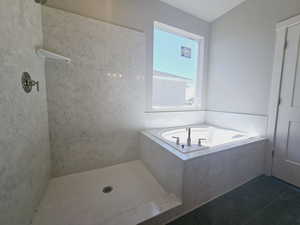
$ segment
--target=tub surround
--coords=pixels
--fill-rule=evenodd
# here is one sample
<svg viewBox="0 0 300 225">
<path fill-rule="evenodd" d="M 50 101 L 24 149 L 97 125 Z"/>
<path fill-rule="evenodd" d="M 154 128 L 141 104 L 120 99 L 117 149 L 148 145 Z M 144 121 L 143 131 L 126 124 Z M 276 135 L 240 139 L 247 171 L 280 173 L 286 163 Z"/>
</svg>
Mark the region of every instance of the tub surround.
<svg viewBox="0 0 300 225">
<path fill-rule="evenodd" d="M 183 214 L 231 190 L 264 173 L 265 139 L 261 137 L 244 144 L 233 145 L 225 149 L 219 149 L 219 151 L 211 152 L 205 150 L 188 154 L 184 154 L 172 147 L 149 132 L 142 132 L 140 136 L 141 159 L 153 175 L 168 192 L 176 194 L 182 201 L 183 205 L 180 210 L 165 217 L 165 222 L 173 218 L 178 213 Z"/>
<path fill-rule="evenodd" d="M 265 141 L 263 140 L 244 145 L 235 147 L 229 150 L 218 152 L 218 153 L 196 158 L 189 161 L 185 164 L 184 183 L 185 184 L 183 193 L 184 199 L 184 210 L 189 210 L 199 206 L 243 184 L 254 178 L 264 174 L 264 155 Z"/>
<path fill-rule="evenodd" d="M 161 141 L 161 143 L 153 141 L 150 137 L 154 137 L 146 132 L 140 133 L 140 158 L 145 164 L 149 170 L 158 181 L 164 188 L 167 192 L 175 194 L 179 199 L 182 199 L 183 185 L 184 161 L 175 155 L 177 151 L 172 148 L 174 152 L 166 151 L 165 148 L 171 148 L 169 145 Z"/>
<path fill-rule="evenodd" d="M 50 174 L 50 159 L 47 106 L 45 81 L 44 60 L 36 56 L 35 52 L 35 48 L 42 45 L 43 41 L 41 18 L 41 6 L 32 0 L 0 0 L 0 32 L 1 36 L 0 47 L 0 224 L 5 225 L 25 225 L 30 224 L 31 218 L 35 208 L 44 194 Z M 29 72 L 33 79 L 39 81 L 40 87 L 39 93 L 34 89 L 30 94 L 26 94 L 23 89 L 21 83 L 21 76 L 23 72 Z"/>
<path fill-rule="evenodd" d="M 204 123 L 205 117 L 205 111 L 183 111 L 181 112 L 148 112 L 144 113 L 144 129 L 150 129 L 161 128 L 170 127 L 183 126 L 195 124 L 199 124 Z"/>
<path fill-rule="evenodd" d="M 205 111 L 205 121 L 210 124 L 225 127 L 230 129 L 234 129 L 239 130 L 246 132 L 253 133 L 253 132 L 258 134 L 261 136 L 267 136 L 268 116 L 266 115 L 253 114 L 237 113 L 227 112 L 209 111 Z M 264 165 L 265 169 L 265 175 L 271 175 L 272 165 L 271 160 L 272 162 L 272 157 L 269 149 L 269 145 L 266 145 L 265 157 L 265 161 Z"/>
<path fill-rule="evenodd" d="M 261 136 L 266 136 L 268 119 L 267 115 L 252 114 L 240 113 L 225 112 L 211 111 L 207 110 L 206 112 L 205 110 L 205 119 L 204 119 L 206 123 L 218 126 L 241 131 L 249 133 L 255 133 Z"/>
</svg>

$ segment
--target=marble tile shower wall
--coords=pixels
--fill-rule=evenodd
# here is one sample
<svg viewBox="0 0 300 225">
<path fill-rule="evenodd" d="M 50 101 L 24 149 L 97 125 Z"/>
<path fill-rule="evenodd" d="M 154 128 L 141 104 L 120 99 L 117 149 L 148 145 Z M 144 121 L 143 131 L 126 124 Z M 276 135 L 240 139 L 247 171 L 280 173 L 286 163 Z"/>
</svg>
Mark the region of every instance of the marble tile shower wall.
<svg viewBox="0 0 300 225">
<path fill-rule="evenodd" d="M 144 74 L 145 42 L 143 34 L 134 31 L 48 7 L 43 7 L 44 46 L 47 48 L 71 58 L 72 64 L 50 61 L 46 62 L 46 76 L 48 95 L 48 101 L 50 136 L 53 159 L 53 175 L 58 176 L 91 169 L 103 167 L 137 158 L 138 138 L 137 132 L 143 127 L 144 91 Z"/>
<path fill-rule="evenodd" d="M 47 107 L 44 66 L 44 60 L 37 57 L 35 53 L 35 47 L 42 45 L 43 38 L 42 34 L 41 15 L 41 6 L 37 4 L 32 0 L 1 0 L 0 3 L 0 225 L 29 225 L 34 209 L 38 204 L 42 196 L 47 185 L 50 171 L 50 160 Z M 21 83 L 21 76 L 24 71 L 29 72 L 34 80 L 40 81 L 40 93 L 33 89 L 33 93 L 27 94 L 23 91 Z"/>
</svg>

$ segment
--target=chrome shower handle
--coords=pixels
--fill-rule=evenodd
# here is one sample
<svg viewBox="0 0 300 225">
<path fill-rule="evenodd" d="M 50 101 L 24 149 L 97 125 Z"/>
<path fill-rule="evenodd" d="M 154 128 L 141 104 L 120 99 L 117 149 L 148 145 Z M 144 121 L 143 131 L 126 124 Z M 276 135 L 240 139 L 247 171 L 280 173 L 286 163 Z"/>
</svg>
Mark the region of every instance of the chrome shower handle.
<svg viewBox="0 0 300 225">
<path fill-rule="evenodd" d="M 30 80 L 26 81 L 28 82 L 27 85 L 31 87 L 37 86 L 36 87 L 38 93 L 40 89 L 39 86 L 39 81 Z"/>
<path fill-rule="evenodd" d="M 32 86 L 36 86 L 36 87 L 38 93 L 40 89 L 39 86 L 39 81 L 32 81 Z"/>
</svg>

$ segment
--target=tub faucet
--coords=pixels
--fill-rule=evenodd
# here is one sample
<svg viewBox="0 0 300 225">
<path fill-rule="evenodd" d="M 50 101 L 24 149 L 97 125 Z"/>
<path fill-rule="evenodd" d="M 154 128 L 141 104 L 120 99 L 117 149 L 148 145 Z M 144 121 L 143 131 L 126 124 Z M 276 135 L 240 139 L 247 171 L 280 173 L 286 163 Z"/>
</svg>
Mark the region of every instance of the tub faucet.
<svg viewBox="0 0 300 225">
<path fill-rule="evenodd" d="M 191 146 L 191 128 L 187 128 L 188 137 L 187 140 L 187 146 Z"/>
<path fill-rule="evenodd" d="M 176 139 L 176 145 L 180 145 L 180 138 L 178 137 L 173 136 L 172 138 Z"/>
<path fill-rule="evenodd" d="M 202 141 L 206 141 L 208 139 L 203 138 L 199 138 L 198 141 L 198 146 L 200 147 L 204 146 L 202 144 Z"/>
</svg>

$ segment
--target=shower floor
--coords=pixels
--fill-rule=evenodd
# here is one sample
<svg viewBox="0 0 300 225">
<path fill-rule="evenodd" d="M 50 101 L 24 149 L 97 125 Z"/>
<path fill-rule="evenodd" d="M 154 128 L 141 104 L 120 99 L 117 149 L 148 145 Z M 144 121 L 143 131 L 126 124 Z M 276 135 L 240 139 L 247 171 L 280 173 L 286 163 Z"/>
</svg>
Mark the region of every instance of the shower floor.
<svg viewBox="0 0 300 225">
<path fill-rule="evenodd" d="M 165 192 L 165 191 L 145 167 L 141 161 L 132 161 L 132 162 L 121 164 L 106 168 L 55 178 L 51 180 L 46 194 L 39 207 L 33 220 L 33 225 L 128 225 L 132 225 L 137 224 L 160 214 L 181 204 L 179 200 L 173 195 Z M 103 189 L 109 192 L 104 194 Z"/>
</svg>

